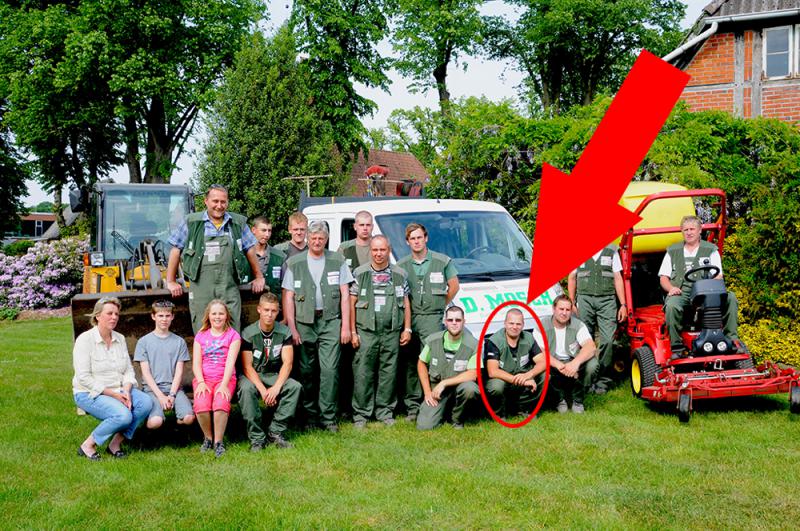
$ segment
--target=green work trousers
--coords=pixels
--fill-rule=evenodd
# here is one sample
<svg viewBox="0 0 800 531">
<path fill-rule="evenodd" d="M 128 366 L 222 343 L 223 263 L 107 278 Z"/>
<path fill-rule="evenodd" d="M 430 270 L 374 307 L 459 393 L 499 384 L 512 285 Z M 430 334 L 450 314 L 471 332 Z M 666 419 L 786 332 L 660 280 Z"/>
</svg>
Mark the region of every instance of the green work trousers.
<svg viewBox="0 0 800 531">
<path fill-rule="evenodd" d="M 266 435 L 262 427 L 261 397 L 256 386 L 247 377 L 242 376 L 238 380 L 238 395 L 241 413 L 246 425 L 248 437 L 251 443 L 266 443 Z M 288 421 L 294 416 L 300 397 L 301 385 L 296 381 L 290 378 L 285 381 L 281 389 L 269 429 L 269 433 L 282 434 L 287 428 Z M 262 383 L 268 388 L 274 385 L 278 377 L 278 373 L 259 374 Z"/>
<path fill-rule="evenodd" d="M 480 391 L 476 381 L 461 382 L 455 387 L 449 387 L 444 390 L 437 406 L 430 406 L 423 401 L 420 406 L 417 421 L 417 430 L 430 430 L 442 425 L 449 411 L 451 410 L 451 418 L 453 423 L 463 424 L 464 420 L 470 409 L 477 405 L 480 399 Z M 435 387 L 435 383 L 431 383 L 431 387 Z"/>
<path fill-rule="evenodd" d="M 355 352 L 352 366 L 354 382 L 352 404 L 354 421 L 367 421 L 374 415 L 376 420 L 381 421 L 393 418 L 393 412 L 397 404 L 396 385 L 400 331 L 393 331 L 386 327 L 380 327 L 378 331 L 358 330 L 361 345 Z"/>
<path fill-rule="evenodd" d="M 572 402 L 583 403 L 585 396 L 593 381 L 595 374 L 599 366 L 598 358 L 594 356 L 580 366 L 577 378 L 566 377 L 551 365 L 550 374 L 550 388 L 556 395 L 559 400 L 572 400 Z"/>
<path fill-rule="evenodd" d="M 203 257 L 197 280 L 189 283 L 189 307 L 193 330 L 195 334 L 200 330 L 205 309 L 209 302 L 214 299 L 220 299 L 224 301 L 231 316 L 233 328 L 240 333 L 241 299 L 239 288 L 234 278 L 232 244 L 227 236 L 221 237 L 208 238 L 208 241 L 218 241 L 220 251 L 211 262 L 207 256 Z"/>
<path fill-rule="evenodd" d="M 412 340 L 402 349 L 403 355 L 403 365 L 401 369 L 400 381 L 404 382 L 404 405 L 408 416 L 417 416 L 422 398 L 422 392 L 417 369 L 417 361 L 424 345 L 424 339 L 430 335 L 444 329 L 443 322 L 443 313 L 433 315 L 412 315 Z"/>
<path fill-rule="evenodd" d="M 604 388 L 608 388 L 612 381 L 609 374 L 609 370 L 613 363 L 613 344 L 614 336 L 617 326 L 617 307 L 615 295 L 595 296 L 577 294 L 577 305 L 579 309 L 579 318 L 587 327 L 592 337 L 596 338 L 598 351 L 599 365 L 595 378 L 595 383 Z"/>
<path fill-rule="evenodd" d="M 504 417 L 511 417 L 518 413 L 528 414 L 533 411 L 541 395 L 544 381 L 543 373 L 535 377 L 537 386 L 535 391 L 532 393 L 529 387 L 513 385 L 506 382 L 498 378 L 490 378 L 486 384 L 486 392 L 489 403 L 497 416 Z"/>
<path fill-rule="evenodd" d="M 302 340 L 300 347 L 299 364 L 301 382 L 303 389 L 303 404 L 309 423 L 318 423 L 324 426 L 336 424 L 339 375 L 341 324 L 341 318 L 326 320 L 319 318 L 312 324 L 297 323 L 297 328 Z"/>
<path fill-rule="evenodd" d="M 681 337 L 684 309 L 690 305 L 689 293 L 687 289 L 679 296 L 668 296 L 665 301 L 664 308 L 665 316 L 671 344 L 676 345 L 683 344 Z M 732 291 L 728 291 L 727 305 L 724 309 L 723 318 L 724 334 L 731 339 L 738 339 L 738 301 L 735 295 Z"/>
</svg>

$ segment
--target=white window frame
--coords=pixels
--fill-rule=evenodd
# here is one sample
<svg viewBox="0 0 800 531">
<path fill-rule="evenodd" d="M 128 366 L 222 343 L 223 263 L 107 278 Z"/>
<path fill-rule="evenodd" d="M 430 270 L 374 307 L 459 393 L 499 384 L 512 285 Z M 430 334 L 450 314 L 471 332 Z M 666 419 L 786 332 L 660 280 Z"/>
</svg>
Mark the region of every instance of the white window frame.
<svg viewBox="0 0 800 531">
<path fill-rule="evenodd" d="M 790 78 L 799 72 L 796 64 L 798 53 L 796 53 L 798 35 L 797 35 L 800 25 L 796 26 L 787 25 L 785 26 L 777 26 L 768 28 L 764 28 L 763 33 L 762 61 L 763 67 L 763 74 L 766 79 L 781 79 Z M 774 76 L 767 75 L 767 64 L 768 56 L 767 52 L 768 46 L 768 33 L 772 30 L 782 30 L 787 28 L 789 32 L 788 45 L 788 67 L 789 71 L 786 75 Z"/>
</svg>

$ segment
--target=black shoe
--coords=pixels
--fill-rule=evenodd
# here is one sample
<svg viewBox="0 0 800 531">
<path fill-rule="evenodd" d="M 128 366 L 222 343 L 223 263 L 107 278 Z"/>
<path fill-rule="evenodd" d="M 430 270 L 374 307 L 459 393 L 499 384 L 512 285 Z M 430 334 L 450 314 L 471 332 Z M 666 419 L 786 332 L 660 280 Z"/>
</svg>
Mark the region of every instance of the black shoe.
<svg viewBox="0 0 800 531">
<path fill-rule="evenodd" d="M 270 432 L 267 437 L 270 444 L 272 444 L 281 449 L 286 449 L 293 448 L 293 445 L 286 440 L 281 433 L 276 433 Z"/>
<path fill-rule="evenodd" d="M 255 453 L 263 450 L 265 446 L 263 442 L 253 442 L 250 447 L 250 451 Z"/>
<path fill-rule="evenodd" d="M 416 422 L 417 418 L 417 413 L 410 413 L 406 416 L 405 420 L 410 423 L 412 423 Z"/>
<path fill-rule="evenodd" d="M 455 422 L 455 420 L 452 424 L 453 429 L 458 430 L 463 430 L 464 428 L 464 424 L 460 422 Z"/>
<path fill-rule="evenodd" d="M 204 438 L 203 442 L 200 448 L 200 453 L 204 453 L 212 449 L 213 448 L 213 444 L 212 440 Z"/>
<path fill-rule="evenodd" d="M 92 461 L 97 461 L 101 460 L 101 458 L 100 454 L 95 451 L 93 454 L 86 454 L 83 449 L 79 446 L 78 450 L 77 451 L 77 455 L 80 457 L 84 457 Z"/>
<path fill-rule="evenodd" d="M 214 444 L 214 450 L 216 459 L 217 458 L 221 457 L 226 451 L 225 445 L 221 441 Z"/>
<path fill-rule="evenodd" d="M 106 453 L 107 453 L 117 459 L 121 459 L 127 457 L 127 455 L 123 450 L 119 449 L 116 451 L 112 451 L 108 446 L 106 449 Z"/>
</svg>

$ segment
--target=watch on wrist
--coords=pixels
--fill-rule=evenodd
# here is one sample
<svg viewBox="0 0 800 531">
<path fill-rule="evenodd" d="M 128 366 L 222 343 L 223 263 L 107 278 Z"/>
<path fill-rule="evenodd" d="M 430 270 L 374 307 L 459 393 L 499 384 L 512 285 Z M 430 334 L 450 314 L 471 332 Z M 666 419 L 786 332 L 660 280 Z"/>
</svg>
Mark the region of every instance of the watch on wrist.
<svg viewBox="0 0 800 531">
<path fill-rule="evenodd" d="M 411 328 L 406 328 L 402 331 L 404 332 L 411 333 L 413 332 Z"/>
</svg>

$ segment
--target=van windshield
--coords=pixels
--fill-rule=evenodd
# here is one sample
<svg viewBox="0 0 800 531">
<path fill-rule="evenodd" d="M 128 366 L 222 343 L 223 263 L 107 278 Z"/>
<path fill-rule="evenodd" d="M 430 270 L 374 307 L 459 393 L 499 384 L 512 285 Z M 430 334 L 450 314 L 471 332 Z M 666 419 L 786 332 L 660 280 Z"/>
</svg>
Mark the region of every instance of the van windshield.
<svg viewBox="0 0 800 531">
<path fill-rule="evenodd" d="M 502 212 L 451 211 L 447 212 L 411 213 L 379 215 L 374 218 L 382 233 L 389 238 L 396 261 L 411 253 L 405 239 L 405 227 L 412 222 L 420 223 L 428 230 L 428 249 L 445 254 L 453 260 L 462 281 L 504 280 L 529 276 L 532 246 L 528 239 L 508 213 Z"/>
</svg>

